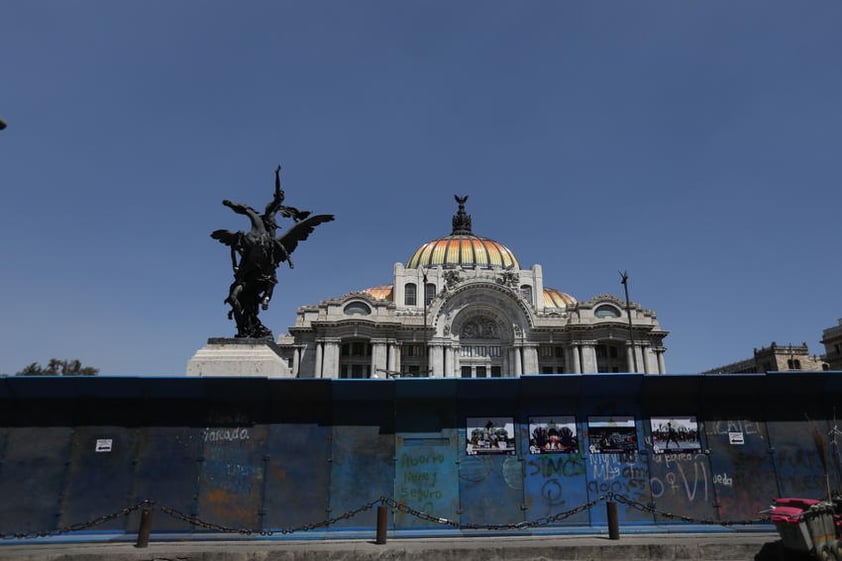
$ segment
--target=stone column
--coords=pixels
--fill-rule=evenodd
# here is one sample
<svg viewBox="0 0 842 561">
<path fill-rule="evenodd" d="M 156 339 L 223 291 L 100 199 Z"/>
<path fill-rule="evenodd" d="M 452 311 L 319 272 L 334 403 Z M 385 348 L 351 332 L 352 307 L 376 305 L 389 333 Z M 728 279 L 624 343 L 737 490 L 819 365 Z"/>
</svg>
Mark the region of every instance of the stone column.
<svg viewBox="0 0 842 561">
<path fill-rule="evenodd" d="M 581 350 L 580 345 L 577 341 L 571 345 L 572 365 L 572 372 L 578 374 L 582 373 L 581 366 Z"/>
<path fill-rule="evenodd" d="M 323 361 L 324 346 L 322 341 L 318 340 L 316 342 L 315 356 L 315 360 L 314 377 L 319 378 L 323 377 L 322 367 Z"/>
<path fill-rule="evenodd" d="M 513 349 L 514 377 L 519 377 L 523 374 L 523 370 L 522 349 L 516 346 Z"/>
<path fill-rule="evenodd" d="M 294 348 L 293 355 L 292 376 L 298 377 L 301 359 L 301 355 L 302 349 L 298 346 Z"/>
<path fill-rule="evenodd" d="M 339 366 L 340 344 L 341 340 L 337 338 L 326 338 L 324 340 L 322 364 L 322 377 L 333 378 L 339 378 Z"/>
<path fill-rule="evenodd" d="M 525 344 L 523 348 L 523 372 L 530 374 L 540 374 L 537 345 L 535 344 Z"/>
<path fill-rule="evenodd" d="M 398 344 L 394 341 L 390 341 L 388 348 L 388 370 L 395 372 L 399 370 L 399 366 L 400 348 Z"/>
<path fill-rule="evenodd" d="M 595 350 L 595 341 L 583 341 L 581 346 L 582 358 L 582 373 L 595 373 L 598 371 Z"/>
<path fill-rule="evenodd" d="M 642 369 L 643 373 L 647 374 L 652 372 L 651 355 L 652 355 L 649 343 L 647 342 L 642 342 L 640 345 L 640 350 Z"/>
<path fill-rule="evenodd" d="M 658 374 L 665 374 L 664 351 L 666 350 L 662 347 L 660 347 L 655 350 L 657 356 L 658 368 Z"/>
<path fill-rule="evenodd" d="M 387 343 L 385 339 L 372 339 L 371 342 L 372 346 L 371 365 L 371 376 L 374 376 L 378 370 L 384 370 L 388 369 L 387 360 Z"/>
<path fill-rule="evenodd" d="M 430 342 L 428 345 L 429 356 L 428 363 L 428 372 L 425 376 L 434 377 L 439 377 L 442 375 L 443 367 L 443 358 L 441 345 L 437 342 Z M 422 373 L 422 377 L 426 374 Z"/>
<path fill-rule="evenodd" d="M 444 364 L 443 377 L 454 377 L 454 350 L 452 344 L 448 343 L 444 348 Z"/>
<path fill-rule="evenodd" d="M 626 356 L 627 368 L 629 372 L 634 372 L 635 366 L 634 348 L 631 342 L 626 342 Z"/>
</svg>

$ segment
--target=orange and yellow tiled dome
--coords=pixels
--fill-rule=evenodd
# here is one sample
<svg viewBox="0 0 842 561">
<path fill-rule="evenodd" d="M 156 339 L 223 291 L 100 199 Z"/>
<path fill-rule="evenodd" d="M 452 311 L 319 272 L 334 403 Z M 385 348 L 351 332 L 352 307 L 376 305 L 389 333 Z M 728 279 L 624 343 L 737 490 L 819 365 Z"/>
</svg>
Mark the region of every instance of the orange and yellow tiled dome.
<svg viewBox="0 0 842 561">
<path fill-rule="evenodd" d="M 468 197 L 455 197 L 459 205 L 457 214 L 453 216 L 453 229 L 451 235 L 430 241 L 418 248 L 407 261 L 406 268 L 433 267 L 437 266 L 452 267 L 490 268 L 495 267 L 520 269 L 519 262 L 511 251 L 504 245 L 490 239 L 474 235 L 471 228 L 471 216 L 465 213 L 464 204 Z"/>
<path fill-rule="evenodd" d="M 461 266 L 487 268 L 495 267 L 520 269 L 519 263 L 513 253 L 503 245 L 493 240 L 472 235 L 453 235 L 431 241 L 426 243 L 416 250 L 407 262 L 407 268 L 443 266 Z"/>
</svg>

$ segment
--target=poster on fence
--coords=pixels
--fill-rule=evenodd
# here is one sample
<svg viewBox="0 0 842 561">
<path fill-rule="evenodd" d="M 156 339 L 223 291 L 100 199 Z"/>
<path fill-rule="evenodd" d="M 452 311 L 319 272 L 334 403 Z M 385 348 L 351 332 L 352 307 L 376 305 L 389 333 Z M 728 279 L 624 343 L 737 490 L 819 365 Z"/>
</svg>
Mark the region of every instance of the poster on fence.
<svg viewBox="0 0 842 561">
<path fill-rule="evenodd" d="M 515 454 L 515 439 L 514 422 L 512 417 L 474 417 L 466 419 L 466 431 L 467 439 L 466 451 L 468 455 L 493 454 Z"/>
<path fill-rule="evenodd" d="M 535 454 L 570 453 L 579 452 L 579 446 L 575 418 L 571 416 L 553 416 L 549 417 L 531 417 L 529 421 L 530 453 Z"/>
<path fill-rule="evenodd" d="M 650 419 L 651 425 L 652 447 L 653 452 L 657 454 L 664 453 L 697 453 L 701 451 L 701 446 L 697 421 L 695 416 L 678 416 L 676 417 L 654 417 Z"/>
<path fill-rule="evenodd" d="M 634 416 L 593 416 L 588 418 L 588 430 L 589 452 L 594 453 L 620 453 L 638 451 L 637 437 Z"/>
</svg>

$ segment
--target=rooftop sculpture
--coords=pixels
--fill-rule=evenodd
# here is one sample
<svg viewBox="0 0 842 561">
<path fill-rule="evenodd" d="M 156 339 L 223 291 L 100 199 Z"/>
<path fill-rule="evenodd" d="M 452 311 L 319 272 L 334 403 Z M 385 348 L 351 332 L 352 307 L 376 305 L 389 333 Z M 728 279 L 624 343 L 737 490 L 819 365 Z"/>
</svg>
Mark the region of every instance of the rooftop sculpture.
<svg viewBox="0 0 842 561">
<path fill-rule="evenodd" d="M 311 215 L 310 211 L 302 211 L 294 207 L 283 205 L 285 194 L 281 188 L 280 175 L 280 165 L 275 169 L 275 188 L 273 197 L 261 215 L 252 207 L 224 199 L 223 204 L 237 213 L 248 217 L 252 226 L 248 232 L 219 229 L 211 233 L 211 237 L 230 247 L 234 278 L 224 302 L 231 307 L 227 317 L 236 321 L 238 338 L 272 338 L 272 331 L 264 326 L 258 317 L 260 309 L 266 310 L 272 298 L 277 279 L 276 270 L 281 263 L 286 261 L 291 269 L 294 265 L 290 257 L 300 242 L 306 239 L 319 224 L 334 220 L 334 215 Z M 278 226 L 275 216 L 279 213 L 295 223 L 281 235 L 276 237 Z"/>
</svg>

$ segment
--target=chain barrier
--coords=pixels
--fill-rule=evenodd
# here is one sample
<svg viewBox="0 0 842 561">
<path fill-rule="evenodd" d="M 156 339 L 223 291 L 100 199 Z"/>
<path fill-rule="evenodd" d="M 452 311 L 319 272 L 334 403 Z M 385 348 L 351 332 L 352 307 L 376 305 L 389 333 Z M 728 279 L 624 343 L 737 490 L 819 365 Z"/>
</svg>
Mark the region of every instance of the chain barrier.
<svg viewBox="0 0 842 561">
<path fill-rule="evenodd" d="M 0 533 L 0 540 L 19 539 L 29 539 L 55 536 L 89 529 L 98 526 L 115 519 L 127 516 L 136 511 L 142 508 L 150 508 L 154 505 L 154 501 L 149 500 L 145 500 L 140 502 L 126 507 L 122 509 L 84 522 L 58 528 L 54 530 L 44 531 L 23 532 L 7 534 Z"/>
<path fill-rule="evenodd" d="M 619 494 L 610 493 L 609 495 L 618 502 L 645 513 L 652 514 L 671 519 L 708 525 L 719 525 L 727 527 L 738 525 L 746 525 L 766 523 L 771 523 L 771 518 L 767 516 L 763 516 L 755 519 L 728 520 L 725 521 L 719 520 L 696 518 L 691 517 L 658 510 L 653 506 L 641 503 Z"/>
<path fill-rule="evenodd" d="M 616 501 L 641 512 L 683 522 L 711 525 L 729 526 L 769 523 L 771 519 L 767 516 L 754 519 L 730 520 L 726 521 L 691 517 L 658 510 L 651 504 L 644 504 L 617 493 L 608 493 L 573 508 L 552 515 L 515 523 L 499 524 L 485 524 L 461 523 L 444 517 L 440 517 L 411 507 L 405 504 L 384 496 L 336 516 L 318 522 L 277 529 L 257 529 L 232 527 L 206 521 L 198 517 L 148 499 L 109 514 L 103 515 L 85 522 L 61 527 L 51 531 L 4 534 L 0 532 L 0 540 L 41 538 L 89 529 L 118 518 L 127 516 L 142 508 L 154 508 L 171 517 L 187 523 L 192 526 L 223 533 L 234 533 L 247 536 L 271 536 L 275 534 L 288 534 L 333 526 L 338 522 L 352 518 L 363 512 L 370 511 L 376 506 L 383 505 L 425 521 L 462 530 L 518 530 L 548 526 L 590 509 L 604 501 Z"/>
</svg>

